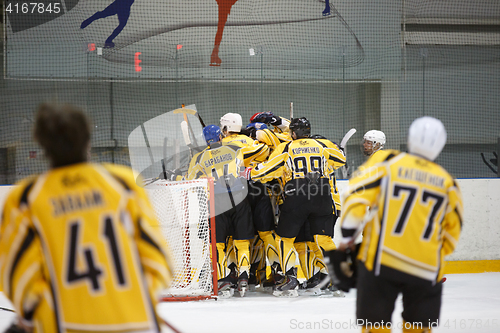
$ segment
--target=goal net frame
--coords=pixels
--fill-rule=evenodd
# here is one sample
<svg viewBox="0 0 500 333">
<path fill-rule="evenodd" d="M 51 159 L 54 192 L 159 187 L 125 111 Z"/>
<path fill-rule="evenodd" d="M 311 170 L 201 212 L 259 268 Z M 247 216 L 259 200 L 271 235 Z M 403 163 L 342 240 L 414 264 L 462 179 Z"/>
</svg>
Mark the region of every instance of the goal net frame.
<svg viewBox="0 0 500 333">
<path fill-rule="evenodd" d="M 160 297 L 160 302 L 179 301 L 191 301 L 209 299 L 216 299 L 218 295 L 217 284 L 217 257 L 215 223 L 215 211 L 214 200 L 210 200 L 214 191 L 214 178 L 204 178 L 195 180 L 183 181 L 161 181 L 145 186 L 146 190 L 157 190 L 162 191 L 166 186 L 164 197 L 158 199 L 157 192 L 147 191 L 154 209 L 162 232 L 170 248 L 174 263 L 174 274 L 171 287 L 163 292 Z M 192 213 L 187 206 L 194 195 L 199 202 L 197 208 L 201 205 L 207 209 L 206 217 Z M 201 282 L 201 277 L 203 270 L 207 270 L 209 266 L 211 271 L 211 287 L 208 291 L 206 286 L 199 287 L 197 282 Z M 159 212 L 172 203 L 177 207 L 169 215 L 172 219 L 167 219 Z M 192 187 L 205 188 L 206 195 L 201 196 L 193 192 Z M 209 264 L 207 256 L 195 243 L 202 243 L 203 249 L 209 248 Z M 204 239 L 200 239 L 200 229 L 208 227 L 208 235 L 204 235 Z M 179 243 L 183 245 L 180 253 L 178 249 L 172 249 L 172 244 L 177 248 Z M 168 234 L 172 223 L 177 231 Z M 203 283 L 208 282 L 209 278 L 205 275 Z M 169 239 L 169 236 L 182 238 Z M 207 225 L 201 225 L 206 221 Z M 197 286 L 202 290 L 196 290 Z M 194 263 L 198 264 L 195 268 Z"/>
</svg>

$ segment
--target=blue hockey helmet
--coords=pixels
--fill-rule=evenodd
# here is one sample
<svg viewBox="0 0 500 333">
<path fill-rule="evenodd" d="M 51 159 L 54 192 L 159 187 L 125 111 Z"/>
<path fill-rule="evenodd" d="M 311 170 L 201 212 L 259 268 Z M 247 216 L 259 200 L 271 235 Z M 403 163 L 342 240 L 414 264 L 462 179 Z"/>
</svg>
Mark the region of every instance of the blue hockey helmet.
<svg viewBox="0 0 500 333">
<path fill-rule="evenodd" d="M 203 136 L 207 144 L 210 145 L 216 142 L 220 141 L 221 134 L 221 130 L 218 126 L 214 125 L 207 125 L 203 130 Z"/>
</svg>

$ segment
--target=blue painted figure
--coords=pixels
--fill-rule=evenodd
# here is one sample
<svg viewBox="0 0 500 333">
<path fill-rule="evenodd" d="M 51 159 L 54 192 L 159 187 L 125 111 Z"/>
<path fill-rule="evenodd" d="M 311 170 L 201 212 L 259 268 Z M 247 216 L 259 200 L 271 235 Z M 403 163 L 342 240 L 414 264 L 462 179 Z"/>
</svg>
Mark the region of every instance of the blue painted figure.
<svg viewBox="0 0 500 333">
<path fill-rule="evenodd" d="M 130 15 L 131 7 L 135 0 L 116 0 L 103 10 L 95 13 L 95 14 L 83 21 L 81 25 L 82 30 L 96 20 L 114 15 L 118 15 L 119 24 L 111 34 L 105 41 L 105 48 L 111 48 L 115 46 L 113 41 L 124 28 L 126 25 Z"/>
<path fill-rule="evenodd" d="M 330 9 L 330 7 L 329 0 L 325 0 L 325 8 L 323 12 L 322 11 L 323 16 L 329 16 L 331 14 Z"/>
</svg>

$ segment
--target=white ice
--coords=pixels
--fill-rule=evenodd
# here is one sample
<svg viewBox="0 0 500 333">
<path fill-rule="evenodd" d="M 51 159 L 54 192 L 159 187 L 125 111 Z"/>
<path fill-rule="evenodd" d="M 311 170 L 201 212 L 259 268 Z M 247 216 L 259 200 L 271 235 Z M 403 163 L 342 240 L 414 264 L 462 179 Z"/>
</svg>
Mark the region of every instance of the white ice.
<svg viewBox="0 0 500 333">
<path fill-rule="evenodd" d="M 181 332 L 212 332 L 223 333 L 270 332 L 274 333 L 289 332 L 361 332 L 355 325 L 355 291 L 350 291 L 345 298 L 302 296 L 295 298 L 277 298 L 269 294 L 253 292 L 242 298 L 235 296 L 231 299 L 188 302 L 171 302 L 159 304 L 160 315 Z M 439 327 L 432 330 L 439 333 L 470 332 L 495 333 L 500 332 L 500 273 L 482 273 L 480 274 L 459 274 L 447 275 L 447 280 L 444 285 L 443 299 Z M 9 326 L 14 317 L 13 313 L 0 309 L 0 333 Z M 396 307 L 393 317 L 393 328 L 402 325 L 401 313 L 403 308 L 400 297 L 396 303 Z M 0 307 L 12 309 L 10 302 L 1 293 L 0 298 Z M 393 332 L 401 332 L 401 329 L 393 329 Z"/>
</svg>

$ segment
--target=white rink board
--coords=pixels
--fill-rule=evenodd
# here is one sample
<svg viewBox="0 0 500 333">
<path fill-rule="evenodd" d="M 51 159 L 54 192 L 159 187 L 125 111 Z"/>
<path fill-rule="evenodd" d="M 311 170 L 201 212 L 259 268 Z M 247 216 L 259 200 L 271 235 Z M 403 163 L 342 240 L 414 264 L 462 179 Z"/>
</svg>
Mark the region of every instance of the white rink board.
<svg viewBox="0 0 500 333">
<path fill-rule="evenodd" d="M 500 235 L 500 179 L 493 178 L 489 179 L 458 179 L 459 185 L 462 191 L 464 206 L 463 229 L 460 241 L 455 252 L 446 259 L 449 260 L 496 260 L 500 259 L 500 242 L 498 242 Z M 0 186 L 0 201 L 2 205 L 6 195 L 13 186 Z M 347 184 L 347 180 L 340 180 L 338 183 L 339 191 L 342 193 Z M 337 243 L 339 234 L 337 226 L 335 230 L 336 234 L 335 240 Z"/>
</svg>

